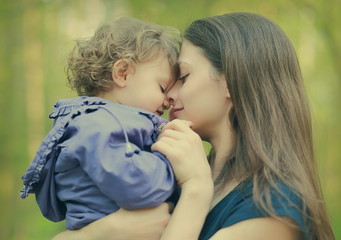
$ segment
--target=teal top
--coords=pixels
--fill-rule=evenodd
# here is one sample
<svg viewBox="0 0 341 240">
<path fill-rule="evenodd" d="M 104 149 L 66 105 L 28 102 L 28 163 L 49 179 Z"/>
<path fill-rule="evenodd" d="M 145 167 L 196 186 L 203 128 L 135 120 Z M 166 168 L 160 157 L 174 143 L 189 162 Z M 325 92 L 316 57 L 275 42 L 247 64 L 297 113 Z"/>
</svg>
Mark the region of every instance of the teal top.
<svg viewBox="0 0 341 240">
<path fill-rule="evenodd" d="M 220 201 L 209 213 L 207 217 L 199 238 L 201 240 L 206 240 L 213 236 L 218 231 L 223 228 L 225 228 L 242 221 L 254 218 L 265 217 L 270 215 L 258 207 L 253 200 L 253 184 L 249 179 L 240 184 Z M 295 222 L 302 233 L 303 239 L 309 239 L 308 230 L 308 224 L 305 220 L 302 201 L 300 197 L 291 189 L 282 183 L 278 183 L 281 194 L 273 188 L 271 191 L 271 195 L 273 208 L 277 216 L 290 218 Z"/>
</svg>

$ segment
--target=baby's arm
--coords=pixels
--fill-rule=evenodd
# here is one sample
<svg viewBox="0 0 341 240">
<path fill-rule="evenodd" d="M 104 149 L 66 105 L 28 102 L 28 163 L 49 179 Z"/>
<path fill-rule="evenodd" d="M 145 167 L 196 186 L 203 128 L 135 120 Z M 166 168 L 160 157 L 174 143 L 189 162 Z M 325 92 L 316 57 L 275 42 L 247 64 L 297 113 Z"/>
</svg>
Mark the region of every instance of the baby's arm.
<svg viewBox="0 0 341 240">
<path fill-rule="evenodd" d="M 79 156 L 81 166 L 87 173 L 101 191 L 105 195 L 116 202 L 120 208 L 130 209 L 149 208 L 158 206 L 171 196 L 175 185 L 174 177 L 169 164 L 166 159 L 158 155 L 149 152 L 143 151 L 135 145 L 131 144 L 134 153 L 128 157 L 126 155 L 126 148 L 125 144 L 113 144 L 105 149 L 98 149 L 95 153 L 91 154 L 91 159 L 87 159 L 89 154 Z"/>
<path fill-rule="evenodd" d="M 61 154 L 65 154 L 77 160 L 82 168 L 96 185 L 104 195 L 116 202 L 119 207 L 127 209 L 151 208 L 159 205 L 169 198 L 173 192 L 175 185 L 175 181 L 171 166 L 167 160 L 162 154 L 145 151 L 135 144 L 126 142 L 121 127 L 113 121 L 106 125 L 106 121 L 98 123 L 97 119 L 89 117 L 85 118 L 80 118 L 74 123 L 78 129 L 77 133 L 74 138 L 66 145 Z M 137 139 L 141 139 L 141 136 L 136 136 Z M 135 134 L 141 134 L 137 130 Z M 126 148 L 129 143 L 129 149 Z"/>
</svg>

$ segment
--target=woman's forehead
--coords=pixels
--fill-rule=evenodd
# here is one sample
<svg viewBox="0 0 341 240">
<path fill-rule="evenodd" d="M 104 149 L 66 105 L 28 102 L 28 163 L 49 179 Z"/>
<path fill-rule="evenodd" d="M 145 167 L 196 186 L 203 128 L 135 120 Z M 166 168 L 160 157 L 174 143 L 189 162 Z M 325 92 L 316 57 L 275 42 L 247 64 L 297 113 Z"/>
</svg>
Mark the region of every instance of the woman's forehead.
<svg viewBox="0 0 341 240">
<path fill-rule="evenodd" d="M 181 66 L 188 65 L 190 64 L 186 61 L 181 59 L 178 60 L 178 65 Z"/>
<path fill-rule="evenodd" d="M 186 58 L 190 57 L 191 55 L 195 54 L 195 46 L 191 43 L 190 42 L 185 40 L 182 44 L 178 61 L 179 63 L 182 62 L 186 62 Z"/>
<path fill-rule="evenodd" d="M 183 67 L 201 64 L 205 64 L 209 63 L 208 59 L 206 57 L 203 52 L 203 50 L 199 47 L 194 45 L 190 42 L 188 41 L 184 41 L 182 46 L 178 60 L 178 65 L 181 67 Z"/>
</svg>

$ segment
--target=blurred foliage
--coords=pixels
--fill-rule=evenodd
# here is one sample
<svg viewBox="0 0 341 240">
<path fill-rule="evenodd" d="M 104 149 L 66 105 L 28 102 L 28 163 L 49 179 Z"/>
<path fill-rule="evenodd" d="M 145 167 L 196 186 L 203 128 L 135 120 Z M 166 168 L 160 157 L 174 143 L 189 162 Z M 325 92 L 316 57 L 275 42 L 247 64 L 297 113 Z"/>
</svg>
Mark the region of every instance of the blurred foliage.
<svg viewBox="0 0 341 240">
<path fill-rule="evenodd" d="M 340 108 L 341 52 L 341 21 L 338 15 L 341 9 L 339 0 L 275 0 L 271 1 L 261 0 L 168 0 L 15 0 L 1 0 L 0 5 L 0 103 L 1 107 L 0 130 L 0 157 L 1 161 L 0 176 L 0 204 L 1 208 L 0 227 L 0 239 L 22 240 L 27 239 L 48 239 L 64 229 L 64 223 L 52 223 L 42 217 L 33 196 L 23 201 L 19 196 L 19 191 L 22 187 L 21 178 L 33 156 L 41 140 L 49 129 L 52 123 L 47 117 L 53 104 L 60 98 L 72 97 L 76 94 L 68 89 L 64 70 L 67 55 L 73 45 L 73 39 L 86 37 L 93 33 L 99 24 L 120 16 L 129 16 L 156 23 L 175 27 L 182 30 L 193 20 L 203 17 L 239 11 L 255 12 L 271 18 L 283 28 L 293 43 L 297 51 L 313 111 L 316 154 L 324 194 L 337 239 L 341 239 L 341 206 L 337 199 L 341 199 L 341 185 L 340 164 L 341 150 L 340 146 L 341 134 L 340 126 L 341 114 Z"/>
</svg>

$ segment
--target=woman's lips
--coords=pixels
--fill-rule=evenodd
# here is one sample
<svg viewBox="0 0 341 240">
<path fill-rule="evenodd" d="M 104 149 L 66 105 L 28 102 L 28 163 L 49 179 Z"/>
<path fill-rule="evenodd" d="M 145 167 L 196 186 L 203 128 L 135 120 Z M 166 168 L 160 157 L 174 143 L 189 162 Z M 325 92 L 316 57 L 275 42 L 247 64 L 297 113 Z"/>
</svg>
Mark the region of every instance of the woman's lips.
<svg viewBox="0 0 341 240">
<path fill-rule="evenodd" d="M 170 120 L 176 119 L 178 116 L 180 111 L 184 109 L 185 108 L 172 108 L 169 113 Z"/>
</svg>

